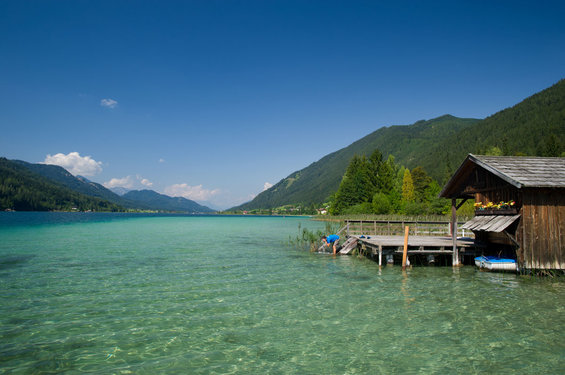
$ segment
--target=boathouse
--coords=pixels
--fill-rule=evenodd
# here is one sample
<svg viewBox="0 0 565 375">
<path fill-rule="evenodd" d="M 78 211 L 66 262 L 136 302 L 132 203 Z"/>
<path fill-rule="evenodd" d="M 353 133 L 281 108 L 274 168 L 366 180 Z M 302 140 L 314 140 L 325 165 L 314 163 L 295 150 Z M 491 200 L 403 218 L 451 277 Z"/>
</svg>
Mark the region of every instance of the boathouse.
<svg viewBox="0 0 565 375">
<path fill-rule="evenodd" d="M 521 270 L 565 270 L 565 158 L 543 157 L 481 156 L 469 154 L 442 190 L 439 196 L 451 199 L 453 212 L 466 200 L 475 199 L 475 217 L 462 226 L 474 232 L 476 241 L 485 244 L 485 255 L 514 255 Z M 457 199 L 464 199 L 457 207 Z"/>
</svg>

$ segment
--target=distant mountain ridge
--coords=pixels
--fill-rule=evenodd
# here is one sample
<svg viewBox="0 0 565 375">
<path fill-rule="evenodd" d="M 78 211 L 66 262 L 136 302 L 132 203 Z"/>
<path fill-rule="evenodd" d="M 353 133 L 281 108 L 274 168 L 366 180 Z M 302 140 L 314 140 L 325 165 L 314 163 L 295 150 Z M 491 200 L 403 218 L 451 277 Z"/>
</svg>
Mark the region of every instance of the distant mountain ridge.
<svg viewBox="0 0 565 375">
<path fill-rule="evenodd" d="M 119 196 L 106 188 L 102 185 L 91 181 L 81 176 L 75 176 L 62 167 L 56 165 L 44 164 L 39 163 L 35 164 L 19 160 L 13 160 L 13 162 L 18 164 L 50 180 L 58 183 L 72 190 L 86 195 L 103 199 L 129 208 L 133 208 L 128 201 L 124 200 Z"/>
<path fill-rule="evenodd" d="M 0 210 L 42 211 L 53 210 L 72 211 L 76 210 L 85 211 L 119 211 L 125 209 L 116 204 L 100 198 L 86 195 L 71 189 L 56 181 L 43 176 L 26 167 L 24 163 L 11 161 L 5 158 L 0 157 Z"/>
<path fill-rule="evenodd" d="M 88 202 L 89 207 L 96 207 L 89 198 L 97 199 L 93 202 L 108 202 L 103 205 L 118 211 L 120 208 L 182 212 L 189 213 L 210 213 L 216 211 L 184 198 L 169 197 L 149 190 L 137 191 L 130 191 L 122 197 L 99 184 L 91 181 L 81 176 L 74 176 L 64 168 L 54 165 L 29 163 L 24 161 L 1 158 L 4 168 L 0 172 L 0 183 L 5 184 L 16 179 L 27 185 L 29 200 L 41 200 L 45 199 L 49 201 L 57 200 L 57 195 L 62 201 L 58 206 L 65 207 L 69 206 L 64 202 L 72 197 L 76 201 L 78 200 Z M 4 188 L 6 197 L 0 196 L 6 202 L 13 201 L 13 195 L 17 193 L 9 188 Z M 52 193 L 49 197 L 45 197 L 41 190 L 36 186 L 45 186 Z M 37 209 L 52 207 L 52 205 L 35 205 L 31 203 L 27 206 Z M 7 206 L 0 209 L 15 209 Z M 27 207 L 23 202 L 19 207 Z"/>
<path fill-rule="evenodd" d="M 144 208 L 157 210 L 161 210 L 196 213 L 210 213 L 216 211 L 208 207 L 203 206 L 191 200 L 181 197 L 170 197 L 151 190 L 133 190 L 135 191 L 130 191 L 123 195 L 124 199 L 141 204 L 143 204 Z"/>
<path fill-rule="evenodd" d="M 132 190 L 130 189 L 129 189 L 121 187 L 117 187 L 113 188 L 108 189 L 119 196 L 122 196 Z"/>
<path fill-rule="evenodd" d="M 432 177 L 441 183 L 446 179 L 469 153 L 483 154 L 494 150 L 510 155 L 518 154 L 551 156 L 551 151 L 563 152 L 565 141 L 565 80 L 561 80 L 554 85 L 526 99 L 512 107 L 503 110 L 485 119 L 459 118 L 448 115 L 425 121 L 419 121 L 411 125 L 397 125 L 381 128 L 346 147 L 329 154 L 317 161 L 283 179 L 269 189 L 261 193 L 251 201 L 229 210 L 269 209 L 288 204 L 319 204 L 327 200 L 338 188 L 349 162 L 354 155 L 368 155 L 378 148 L 385 158 L 392 154 L 395 158 L 395 162 L 410 169 L 420 166 Z"/>
</svg>

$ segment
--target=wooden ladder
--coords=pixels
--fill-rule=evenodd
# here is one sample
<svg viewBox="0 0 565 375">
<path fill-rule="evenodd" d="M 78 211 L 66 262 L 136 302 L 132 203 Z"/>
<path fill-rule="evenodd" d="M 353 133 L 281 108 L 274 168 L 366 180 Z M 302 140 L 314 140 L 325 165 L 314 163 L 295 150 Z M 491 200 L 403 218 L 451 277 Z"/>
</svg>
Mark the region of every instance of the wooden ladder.
<svg viewBox="0 0 565 375">
<path fill-rule="evenodd" d="M 351 251 L 357 247 L 357 242 L 358 242 L 357 238 L 351 237 L 349 237 L 342 246 L 339 252 L 339 254 L 343 255 L 347 255 L 351 253 Z"/>
</svg>

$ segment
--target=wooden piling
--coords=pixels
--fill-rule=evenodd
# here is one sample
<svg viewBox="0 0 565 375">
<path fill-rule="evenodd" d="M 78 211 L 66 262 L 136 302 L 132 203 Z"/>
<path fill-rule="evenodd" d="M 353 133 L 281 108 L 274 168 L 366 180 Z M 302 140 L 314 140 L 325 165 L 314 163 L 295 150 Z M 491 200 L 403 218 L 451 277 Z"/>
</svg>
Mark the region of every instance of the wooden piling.
<svg viewBox="0 0 565 375">
<path fill-rule="evenodd" d="M 409 226 L 405 226 L 404 246 L 403 250 L 402 269 L 404 270 L 406 267 L 407 254 L 408 246 L 408 240 L 409 230 Z"/>
</svg>

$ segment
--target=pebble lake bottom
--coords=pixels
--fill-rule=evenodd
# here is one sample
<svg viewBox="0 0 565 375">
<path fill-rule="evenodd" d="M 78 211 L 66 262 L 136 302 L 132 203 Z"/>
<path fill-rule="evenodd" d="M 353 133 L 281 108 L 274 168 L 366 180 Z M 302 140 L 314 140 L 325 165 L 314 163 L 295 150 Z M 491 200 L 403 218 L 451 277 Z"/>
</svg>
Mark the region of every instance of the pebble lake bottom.
<svg viewBox="0 0 565 375">
<path fill-rule="evenodd" d="M 55 213 L 7 213 L 0 214 L 0 373 L 21 374 L 80 373 L 149 374 L 161 373 L 212 374 L 504 374 L 553 374 L 565 372 L 565 282 L 561 279 L 531 279 L 510 274 L 480 272 L 472 267 L 416 267 L 403 273 L 399 266 L 378 268 L 378 264 L 365 258 L 316 254 L 289 246 L 288 238 L 297 236 L 298 225 L 315 230 L 325 225 L 305 218 Z"/>
</svg>

